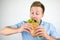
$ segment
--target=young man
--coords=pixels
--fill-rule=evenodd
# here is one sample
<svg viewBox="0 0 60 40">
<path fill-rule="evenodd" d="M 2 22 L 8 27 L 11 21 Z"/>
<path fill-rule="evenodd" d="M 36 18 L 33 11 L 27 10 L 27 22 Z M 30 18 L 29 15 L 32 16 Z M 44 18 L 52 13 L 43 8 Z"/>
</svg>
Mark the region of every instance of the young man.
<svg viewBox="0 0 60 40">
<path fill-rule="evenodd" d="M 39 40 L 38 36 L 40 35 L 43 36 L 39 39 L 44 40 L 56 40 L 60 38 L 60 37 L 56 32 L 55 27 L 50 23 L 48 23 L 44 21 L 42 21 L 42 17 L 44 16 L 45 7 L 44 6 L 41 2 L 37 1 L 33 2 L 33 4 L 31 5 L 30 12 L 30 18 L 34 20 L 36 20 L 36 22 L 40 24 L 39 25 L 36 29 L 35 27 L 35 32 L 34 30 L 35 34 L 33 38 L 30 32 L 32 29 L 32 25 L 30 23 L 26 23 L 26 21 L 23 21 L 14 25 L 8 26 L 2 30 L 1 29 L 0 34 L 8 35 L 11 34 L 18 33 L 22 33 L 22 39 L 25 40 Z"/>
</svg>

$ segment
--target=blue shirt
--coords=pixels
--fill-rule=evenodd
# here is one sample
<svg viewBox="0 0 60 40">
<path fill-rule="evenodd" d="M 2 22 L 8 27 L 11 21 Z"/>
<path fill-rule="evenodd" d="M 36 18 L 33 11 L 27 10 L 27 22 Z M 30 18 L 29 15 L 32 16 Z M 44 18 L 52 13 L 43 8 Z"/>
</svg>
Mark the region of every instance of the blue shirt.
<svg viewBox="0 0 60 40">
<path fill-rule="evenodd" d="M 56 38 L 60 38 L 60 35 L 57 34 L 56 31 L 55 27 L 50 23 L 44 21 L 43 20 L 39 26 L 43 26 L 41 27 L 45 28 L 46 31 L 49 36 L 52 36 Z M 32 35 L 31 34 L 26 32 L 22 32 L 22 40 L 41 40 L 39 39 L 44 40 L 46 39 L 43 37 L 40 38 L 36 37 L 32 37 Z M 9 26 L 12 28 L 18 28 L 22 27 L 23 24 L 27 22 L 23 21 L 22 22 Z"/>
</svg>

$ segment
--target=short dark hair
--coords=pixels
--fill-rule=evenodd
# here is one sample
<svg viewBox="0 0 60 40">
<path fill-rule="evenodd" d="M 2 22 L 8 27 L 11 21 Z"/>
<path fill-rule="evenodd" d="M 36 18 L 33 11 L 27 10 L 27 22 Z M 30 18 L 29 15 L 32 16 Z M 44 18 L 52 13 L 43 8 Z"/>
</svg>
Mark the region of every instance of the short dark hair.
<svg viewBox="0 0 60 40">
<path fill-rule="evenodd" d="M 36 2 L 33 2 L 30 8 L 30 11 L 32 7 L 36 6 L 37 7 L 41 7 L 43 11 L 44 14 L 45 9 L 44 5 L 39 1 L 34 1 Z"/>
</svg>

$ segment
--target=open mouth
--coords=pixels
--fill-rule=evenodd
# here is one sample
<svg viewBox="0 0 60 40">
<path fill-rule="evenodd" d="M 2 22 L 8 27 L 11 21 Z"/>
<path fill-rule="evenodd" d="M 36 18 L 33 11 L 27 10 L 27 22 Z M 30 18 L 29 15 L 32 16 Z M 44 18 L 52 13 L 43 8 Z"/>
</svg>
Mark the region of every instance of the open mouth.
<svg viewBox="0 0 60 40">
<path fill-rule="evenodd" d="M 35 20 L 33 21 L 37 22 L 37 18 L 32 18 L 32 20 Z"/>
<path fill-rule="evenodd" d="M 31 19 L 35 21 L 33 22 L 38 22 L 34 19 Z"/>
<path fill-rule="evenodd" d="M 34 22 L 37 22 L 35 19 Z"/>
</svg>

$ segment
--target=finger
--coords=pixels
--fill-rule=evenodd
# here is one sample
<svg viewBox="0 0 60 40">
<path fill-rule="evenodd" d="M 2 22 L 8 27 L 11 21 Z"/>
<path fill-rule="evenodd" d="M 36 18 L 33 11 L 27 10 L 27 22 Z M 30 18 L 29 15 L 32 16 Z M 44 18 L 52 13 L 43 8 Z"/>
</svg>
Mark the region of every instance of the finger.
<svg viewBox="0 0 60 40">
<path fill-rule="evenodd" d="M 35 34 L 41 32 L 43 32 L 43 30 L 39 29 L 40 30 L 36 30 L 35 33 Z"/>
<path fill-rule="evenodd" d="M 33 29 L 33 25 L 30 23 L 28 23 L 28 28 L 29 26 L 32 30 Z"/>
<path fill-rule="evenodd" d="M 24 27 L 24 29 L 28 30 L 30 32 L 32 29 L 29 27 Z"/>
<path fill-rule="evenodd" d="M 35 28 L 35 30 L 41 29 L 45 29 L 42 27 L 39 27 Z"/>
<path fill-rule="evenodd" d="M 26 22 L 25 27 L 28 27 L 32 29 L 34 28 L 32 27 L 33 25 L 29 23 L 27 23 Z"/>
<path fill-rule="evenodd" d="M 34 35 L 36 36 L 42 36 L 43 33 L 41 32 L 39 32 Z"/>
<path fill-rule="evenodd" d="M 35 33 L 41 32 L 45 30 L 44 29 L 40 29 L 40 28 L 36 30 L 35 29 Z"/>
<path fill-rule="evenodd" d="M 32 26 L 28 26 L 28 29 L 29 27 L 32 31 L 33 27 Z"/>
<path fill-rule="evenodd" d="M 29 31 L 25 29 L 24 31 L 29 33 Z"/>
</svg>

